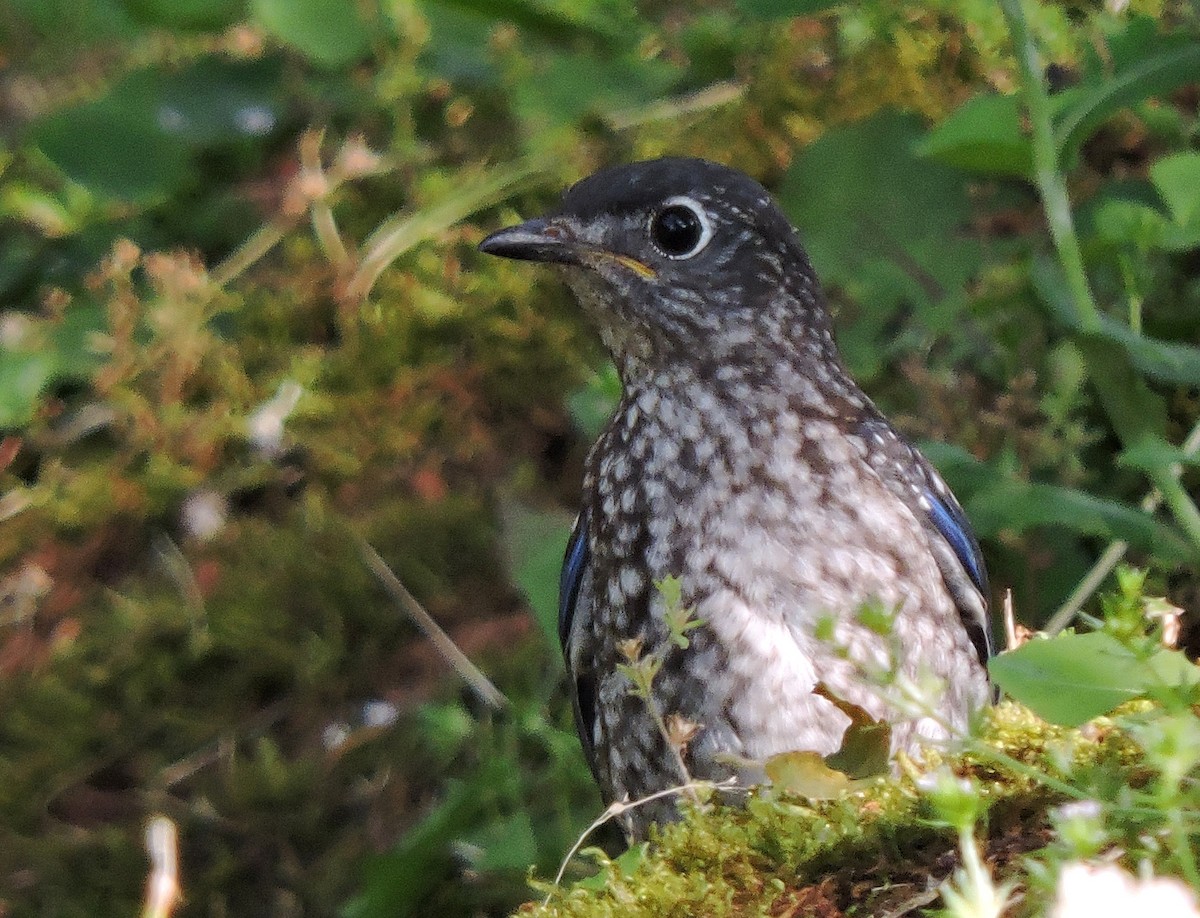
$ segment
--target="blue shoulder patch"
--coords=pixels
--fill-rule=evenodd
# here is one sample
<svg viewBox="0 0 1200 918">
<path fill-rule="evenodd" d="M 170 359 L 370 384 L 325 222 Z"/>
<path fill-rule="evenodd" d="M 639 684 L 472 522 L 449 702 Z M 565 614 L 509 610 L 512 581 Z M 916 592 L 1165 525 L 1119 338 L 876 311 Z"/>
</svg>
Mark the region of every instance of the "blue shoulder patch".
<svg viewBox="0 0 1200 918">
<path fill-rule="evenodd" d="M 980 549 L 969 524 L 958 505 L 944 501 L 927 488 L 922 491 L 930 506 L 930 517 L 939 533 L 951 547 L 978 590 L 986 597 L 988 593 L 987 579 Z"/>
<path fill-rule="evenodd" d="M 560 578 L 558 629 L 560 641 L 565 648 L 574 614 L 584 570 L 589 560 L 588 541 L 588 523 L 586 510 L 579 514 L 574 526 L 567 546 Z"/>
</svg>

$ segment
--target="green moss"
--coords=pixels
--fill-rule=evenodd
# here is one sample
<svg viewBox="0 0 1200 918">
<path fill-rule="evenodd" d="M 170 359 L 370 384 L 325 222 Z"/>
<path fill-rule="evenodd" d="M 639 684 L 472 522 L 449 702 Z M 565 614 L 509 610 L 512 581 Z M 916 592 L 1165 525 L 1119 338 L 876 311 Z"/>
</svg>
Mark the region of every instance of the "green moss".
<svg viewBox="0 0 1200 918">
<path fill-rule="evenodd" d="M 715 916 L 885 914 L 949 875 L 958 862 L 955 832 L 940 821 L 914 780 L 915 766 L 900 777 L 880 779 L 867 789 L 831 801 L 810 802 L 766 789 L 742 808 L 720 805 L 686 807 L 681 821 L 659 829 L 633 870 L 593 848 L 588 852 L 600 865 L 599 877 L 560 889 L 538 881 L 534 887 L 549 896 L 547 904 L 527 904 L 516 913 L 526 918 L 586 918 L 691 915 Z M 998 875 L 1024 881 L 1026 869 L 1021 855 L 1044 848 L 1051 839 L 1049 810 L 1070 798 L 1047 783 L 1065 783 L 1083 797 L 1100 782 L 1134 781 L 1141 766 L 1129 740 L 1100 720 L 1088 734 L 1047 725 L 1020 706 L 1005 701 L 990 713 L 983 737 L 963 752 L 923 764 L 922 770 L 946 764 L 956 775 L 976 781 L 988 813 L 979 829 L 985 855 Z"/>
</svg>

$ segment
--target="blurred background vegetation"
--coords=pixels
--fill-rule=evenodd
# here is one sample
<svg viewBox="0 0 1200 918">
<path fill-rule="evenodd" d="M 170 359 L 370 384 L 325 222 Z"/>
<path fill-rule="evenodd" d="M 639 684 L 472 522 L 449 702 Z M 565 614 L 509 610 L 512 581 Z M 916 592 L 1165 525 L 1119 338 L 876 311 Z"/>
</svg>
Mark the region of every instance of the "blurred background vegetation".
<svg viewBox="0 0 1200 918">
<path fill-rule="evenodd" d="M 552 618 L 558 565 L 587 447 L 614 398 L 616 379 L 559 284 L 545 273 L 480 257 L 473 247 L 490 228 L 545 210 L 563 186 L 603 165 L 672 152 L 736 164 L 778 192 L 831 292 L 846 360 L 862 384 L 943 469 L 981 535 L 997 594 L 1011 586 L 1020 619 L 1037 627 L 1059 610 L 1115 541 L 1178 606 L 1198 608 L 1195 426 L 1200 418 L 1200 6 L 1166 0 L 1026 6 L 1048 68 L 1054 168 L 1070 188 L 1093 311 L 1066 262 L 1055 260 L 1039 203 L 1035 148 L 1015 93 L 1021 79 L 999 6 L 985 0 L 923 2 L 514 0 L 6 0 L 0 25 L 0 916 L 134 914 L 144 894 L 146 817 L 163 812 L 179 826 L 185 915 L 503 914 L 525 898 L 529 864 L 545 876 L 601 807 L 570 724 Z M 370 568 L 368 543 L 509 698 L 500 712 L 476 698 L 419 633 Z"/>
</svg>

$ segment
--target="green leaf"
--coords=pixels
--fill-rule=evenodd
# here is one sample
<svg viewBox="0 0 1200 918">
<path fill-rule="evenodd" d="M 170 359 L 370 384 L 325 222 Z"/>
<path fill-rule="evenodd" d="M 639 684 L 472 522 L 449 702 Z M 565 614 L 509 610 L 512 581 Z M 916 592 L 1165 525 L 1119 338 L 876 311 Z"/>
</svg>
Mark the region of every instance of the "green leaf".
<svg viewBox="0 0 1200 918">
<path fill-rule="evenodd" d="M 493 61 L 493 52 L 489 45 L 489 38 L 495 26 L 494 20 L 485 14 L 442 3 L 425 2 L 419 5 L 429 25 L 429 39 L 421 52 L 421 64 L 434 74 L 454 83 L 469 82 L 488 85 L 500 82 L 500 71 Z"/>
<path fill-rule="evenodd" d="M 115 93 L 110 97 L 59 111 L 39 121 L 30 134 L 35 145 L 66 175 L 95 193 L 134 202 L 143 202 L 163 198 L 181 182 L 187 171 L 189 152 L 179 139 L 168 135 L 153 120 L 154 107 Z"/>
<path fill-rule="evenodd" d="M 504 782 L 504 761 L 497 760 L 475 773 L 469 781 L 450 781 L 441 802 L 420 822 L 406 832 L 393 850 L 369 859 L 365 867 L 362 893 L 343 908 L 342 915 L 346 918 L 399 918 L 418 913 L 422 900 L 445 881 L 451 869 L 451 843 L 463 832 L 475 825 L 494 799 L 494 787 Z"/>
<path fill-rule="evenodd" d="M 671 574 L 661 580 L 655 582 L 654 586 L 662 597 L 668 610 L 680 609 L 682 602 L 682 581 Z"/>
<path fill-rule="evenodd" d="M 279 87 L 282 76 L 281 68 L 273 61 L 231 62 L 207 56 L 179 72 L 166 76 L 155 74 L 158 84 L 157 123 L 167 133 L 179 137 L 192 146 L 208 145 L 268 134 L 276 128 L 283 115 L 283 99 Z"/>
<path fill-rule="evenodd" d="M 753 18 L 768 20 L 812 16 L 839 5 L 838 0 L 736 0 L 736 9 Z"/>
<path fill-rule="evenodd" d="M 524 873 L 537 858 L 537 846 L 532 822 L 528 812 L 523 810 L 488 823 L 479 831 L 471 834 L 462 847 L 467 852 L 471 868 L 477 871 L 519 871 Z"/>
<path fill-rule="evenodd" d="M 513 104 L 527 131 L 535 135 L 568 125 L 574 125 L 587 116 L 601 116 L 656 99 L 666 93 L 678 75 L 677 66 L 659 59 L 647 60 L 634 53 L 609 57 L 586 53 L 555 52 L 543 54 L 529 60 L 535 72 L 513 86 Z"/>
<path fill-rule="evenodd" d="M 974 97 L 954 112 L 914 147 L 918 154 L 953 167 L 990 174 L 1029 178 L 1032 174 L 1032 146 L 1022 129 L 1020 100 L 1018 96 L 986 94 Z"/>
<path fill-rule="evenodd" d="M 1097 206 L 1094 212 L 1094 218 L 1097 235 L 1102 239 L 1114 245 L 1129 245 L 1144 251 L 1160 247 L 1167 224 L 1163 214 L 1153 207 L 1141 202 L 1123 199 L 1107 199 Z"/>
<path fill-rule="evenodd" d="M 1150 168 L 1150 178 L 1177 225 L 1186 226 L 1200 218 L 1200 153 L 1187 152 L 1164 157 L 1155 162 Z"/>
<path fill-rule="evenodd" d="M 888 356 L 911 345 L 895 332 L 900 314 L 915 308 L 922 334 L 951 329 L 959 319 L 969 283 L 982 264 L 979 244 L 960 231 L 969 219 L 970 203 L 963 174 L 940 163 L 913 155 L 912 146 L 925 135 L 920 120 L 887 110 L 863 122 L 829 131 L 798 156 L 784 177 L 779 194 L 780 203 L 799 228 L 813 263 L 822 278 L 865 306 L 841 341 L 850 368 L 861 376 L 871 376 Z"/>
<path fill-rule="evenodd" d="M 846 774 L 828 765 L 820 754 L 812 751 L 793 751 L 774 755 L 764 762 L 764 770 L 772 785 L 782 790 L 815 800 L 830 799 L 839 796 L 851 787 L 851 780 Z"/>
<path fill-rule="evenodd" d="M 1144 375 L 1161 382 L 1195 387 L 1200 385 L 1200 348 L 1192 345 L 1162 341 L 1137 334 L 1126 325 L 1110 317 L 1102 317 L 1100 330 L 1091 338 L 1099 343 L 1090 346 L 1093 351 L 1102 350 L 1111 358 L 1113 344 L 1127 354 L 1126 363 L 1132 362 L 1133 366 Z M 1104 375 L 1108 373 L 1110 360 L 1103 363 L 1092 363 L 1092 367 L 1102 367 Z M 1088 358 L 1094 358 L 1097 354 L 1091 353 Z"/>
<path fill-rule="evenodd" d="M 614 365 L 610 362 L 605 364 L 604 368 L 589 378 L 583 387 L 571 393 L 567 399 L 567 407 L 572 421 L 579 432 L 588 440 L 596 440 L 617 405 L 621 392 L 621 382 Z"/>
<path fill-rule="evenodd" d="M 1002 690 L 1049 722 L 1074 728 L 1144 694 L 1150 670 L 1147 664 L 1109 634 L 1097 632 L 1086 634 L 1063 633 L 1051 639 L 1034 639 L 1014 650 L 1000 654 L 989 662 L 989 672 Z"/>
<path fill-rule="evenodd" d="M 510 500 L 501 507 L 501 517 L 505 548 L 504 555 L 512 581 L 525 595 L 550 645 L 558 649 L 558 622 L 559 581 L 566 547 L 573 523 L 568 514 L 556 511 L 540 512 Z"/>
<path fill-rule="evenodd" d="M 637 46 L 641 31 L 637 17 L 622 5 L 604 8 L 592 3 L 565 3 L 554 5 L 536 0 L 432 0 L 428 8 L 439 6 L 486 20 L 492 26 L 498 21 L 507 21 L 517 26 L 523 34 L 561 44 L 574 43 L 582 39 L 610 51 L 623 47 L 631 49 Z"/>
<path fill-rule="evenodd" d="M 861 706 L 848 702 L 832 693 L 824 683 L 817 683 L 812 693 L 829 701 L 850 719 L 839 749 L 825 757 L 814 751 L 796 750 L 770 756 L 763 764 L 765 774 L 775 787 L 816 800 L 833 798 L 859 785 L 861 781 L 887 772 L 889 766 L 891 733 L 890 724 L 875 719 Z"/>
<path fill-rule="evenodd" d="M 138 203 L 161 199 L 174 191 L 188 173 L 193 153 L 202 146 L 265 134 L 275 128 L 281 116 L 280 67 L 270 62 L 235 63 L 207 56 L 176 73 L 147 68 L 130 74 L 99 99 L 51 114 L 34 125 L 32 140 L 66 175 L 96 193 Z"/>
<path fill-rule="evenodd" d="M 1131 699 L 1179 689 L 1190 690 L 1200 682 L 1200 671 L 1179 651 L 1160 650 L 1148 659 L 1141 658 L 1111 635 L 1103 632 L 1080 634 L 1067 632 L 1050 639 L 1037 638 L 1012 651 L 1003 653 L 989 662 L 989 672 L 1002 690 L 1049 722 L 1075 728 Z"/>
<path fill-rule="evenodd" d="M 329 68 L 344 67 L 364 57 L 369 50 L 370 30 L 358 13 L 358 5 L 351 0 L 252 0 L 251 8 L 254 16 L 263 27 L 283 43 L 293 48 L 314 63 Z"/>
<path fill-rule="evenodd" d="M 1117 457 L 1118 465 L 1156 473 L 1168 470 L 1171 466 L 1176 464 L 1200 467 L 1200 455 L 1185 453 L 1182 449 L 1159 437 L 1149 437 L 1125 448 Z"/>
<path fill-rule="evenodd" d="M 1000 481 L 967 500 L 966 508 L 978 535 L 984 539 L 1005 530 L 1019 532 L 1039 526 L 1059 526 L 1075 532 L 1111 539 L 1124 539 L 1140 547 L 1153 550 L 1165 558 L 1184 560 L 1191 556 L 1186 544 L 1174 529 L 1163 524 L 1140 509 L 1073 489 L 1048 484 L 1022 482 L 1010 479 Z"/>
<path fill-rule="evenodd" d="M 53 376 L 57 363 L 54 355 L 45 353 L 25 353 L 0 349 L 0 429 L 21 427 L 31 419 L 39 397 Z"/>
<path fill-rule="evenodd" d="M 1149 673 L 1144 694 L 1153 699 L 1161 698 L 1165 694 L 1192 693 L 1200 684 L 1200 668 L 1181 651 L 1164 648 L 1153 655 L 1147 663 Z"/>
<path fill-rule="evenodd" d="M 1047 257 L 1036 257 L 1030 271 L 1036 292 L 1057 319 L 1076 333 L 1075 341 L 1092 371 L 1090 376 L 1107 414 L 1123 443 L 1132 444 L 1147 436 L 1164 437 L 1167 424 L 1166 405 L 1162 398 L 1150 389 L 1138 372 L 1166 382 L 1196 385 L 1200 375 L 1200 350 L 1187 345 L 1162 342 L 1136 335 L 1132 330 L 1107 316 L 1100 316 L 1098 326 L 1085 332 L 1074 307 L 1059 265 Z"/>
<path fill-rule="evenodd" d="M 232 24 L 242 17 L 246 0 L 125 0 L 124 5 L 135 18 L 147 24 L 182 30 L 205 30 L 218 29 Z"/>
<path fill-rule="evenodd" d="M 813 693 L 831 702 L 850 719 L 839 750 L 824 757 L 825 764 L 852 779 L 862 779 L 886 773 L 889 766 L 891 738 L 891 727 L 889 723 L 875 719 L 861 706 L 848 702 L 833 694 L 824 683 L 818 683 Z"/>
<path fill-rule="evenodd" d="M 1077 101 L 1064 112 L 1056 128 L 1058 161 L 1064 165 L 1096 127 L 1120 110 L 1148 98 L 1163 95 L 1182 86 L 1194 83 L 1200 70 L 1200 43 L 1191 43 L 1180 47 L 1170 47 L 1151 53 L 1080 95 Z"/>
<path fill-rule="evenodd" d="M 610 860 L 600 848 L 586 848 L 580 854 L 593 857 L 600 861 L 600 869 L 595 874 L 577 881 L 572 885 L 576 888 L 598 891 L 608 888 L 617 874 L 625 878 L 631 878 L 646 859 L 649 846 L 646 841 L 631 846 L 618 857 Z"/>
</svg>

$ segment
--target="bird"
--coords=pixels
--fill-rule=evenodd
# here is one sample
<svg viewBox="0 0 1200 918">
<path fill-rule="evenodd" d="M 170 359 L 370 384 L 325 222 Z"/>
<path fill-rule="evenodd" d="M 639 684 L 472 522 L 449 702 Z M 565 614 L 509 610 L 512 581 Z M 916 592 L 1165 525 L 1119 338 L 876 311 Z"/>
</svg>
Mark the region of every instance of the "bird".
<svg viewBox="0 0 1200 918">
<path fill-rule="evenodd" d="M 550 213 L 492 233 L 478 245 L 485 254 L 556 265 L 610 354 L 621 380 L 621 399 L 586 459 L 581 505 L 562 564 L 558 625 L 578 732 L 605 802 L 643 801 L 620 817 L 629 839 L 645 838 L 650 825 L 678 818 L 669 789 L 697 780 L 760 784 L 771 757 L 799 751 L 828 755 L 840 749 L 850 718 L 836 698 L 890 724 L 892 755 L 958 735 L 992 696 L 986 665 L 993 652 L 987 575 L 980 548 L 962 508 L 932 464 L 892 426 L 850 376 L 836 348 L 827 300 L 796 230 L 763 186 L 738 170 L 703 159 L 669 157 L 604 168 L 570 186 Z M 937 688 L 931 709 L 913 712 L 891 700 L 879 680 L 879 670 Z M 691 616 L 684 641 L 670 621 L 664 582 L 674 581 Z M 647 691 L 639 691 L 630 667 L 642 659 L 654 661 Z M 887 611 L 889 627 L 871 626 L 862 611 L 870 606 Z"/>
</svg>

